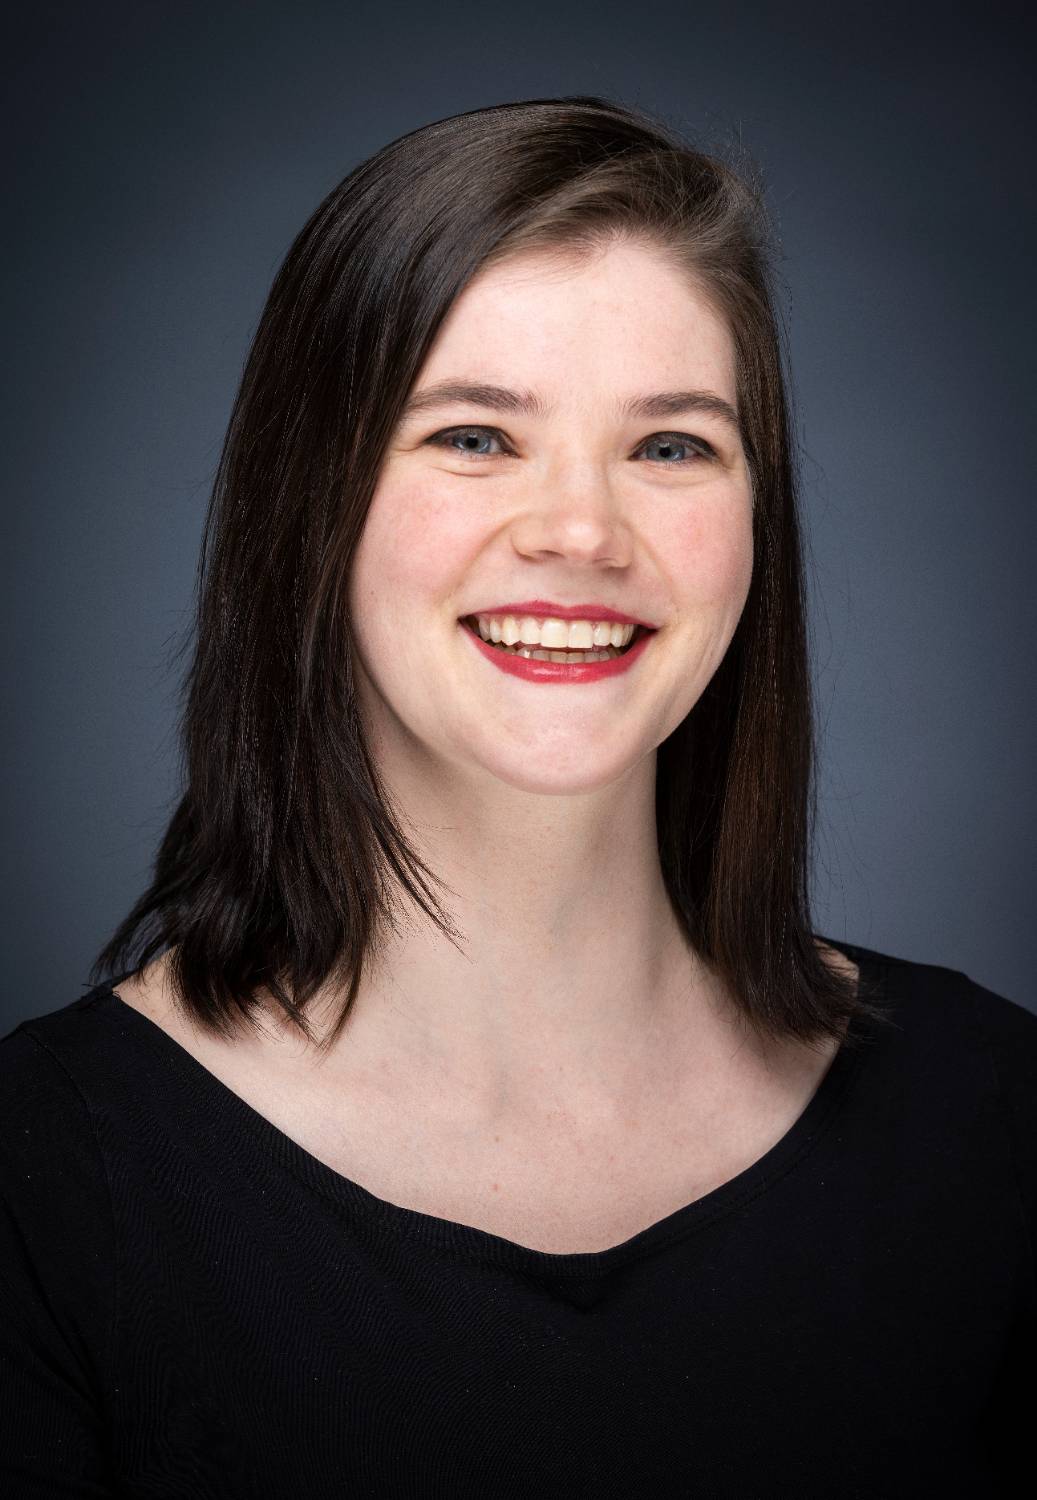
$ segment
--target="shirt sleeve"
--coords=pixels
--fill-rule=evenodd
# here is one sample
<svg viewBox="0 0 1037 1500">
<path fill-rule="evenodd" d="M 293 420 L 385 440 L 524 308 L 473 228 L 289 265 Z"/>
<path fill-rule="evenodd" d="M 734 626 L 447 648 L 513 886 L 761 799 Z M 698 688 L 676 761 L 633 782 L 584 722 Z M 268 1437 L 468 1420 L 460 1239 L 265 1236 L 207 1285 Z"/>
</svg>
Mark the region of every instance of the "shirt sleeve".
<svg viewBox="0 0 1037 1500">
<path fill-rule="evenodd" d="M 0 1461 L 0 1492 L 24 1500 L 106 1500 L 115 1494 L 109 1447 L 116 1262 L 114 1228 L 107 1179 L 88 1106 L 63 1065 L 23 1025 L 0 1040 Z"/>
</svg>

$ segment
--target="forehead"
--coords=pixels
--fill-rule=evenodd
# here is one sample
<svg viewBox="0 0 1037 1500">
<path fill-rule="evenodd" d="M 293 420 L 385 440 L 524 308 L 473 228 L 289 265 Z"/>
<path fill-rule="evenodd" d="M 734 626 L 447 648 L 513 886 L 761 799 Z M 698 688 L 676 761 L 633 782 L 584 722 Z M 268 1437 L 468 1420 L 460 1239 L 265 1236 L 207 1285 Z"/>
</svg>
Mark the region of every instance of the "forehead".
<svg viewBox="0 0 1037 1500">
<path fill-rule="evenodd" d="M 652 386 L 696 384 L 735 401 L 735 347 L 726 321 L 703 290 L 659 249 L 625 241 L 585 255 L 542 251 L 513 257 L 479 271 L 460 293 L 443 322 L 419 378 L 423 385 L 463 369 L 468 376 L 489 381 L 505 377 L 533 388 L 553 387 L 557 394 L 593 393 L 598 387 L 642 389 Z"/>
</svg>

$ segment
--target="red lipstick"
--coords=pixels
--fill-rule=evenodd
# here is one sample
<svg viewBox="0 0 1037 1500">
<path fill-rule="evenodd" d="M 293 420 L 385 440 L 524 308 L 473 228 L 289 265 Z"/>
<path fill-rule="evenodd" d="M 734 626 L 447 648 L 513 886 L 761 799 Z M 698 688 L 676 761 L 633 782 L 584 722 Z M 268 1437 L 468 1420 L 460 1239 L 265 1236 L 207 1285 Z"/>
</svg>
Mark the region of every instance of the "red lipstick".
<svg viewBox="0 0 1037 1500">
<path fill-rule="evenodd" d="M 486 660 L 503 672 L 532 682 L 574 685 L 594 682 L 619 675 L 629 670 L 641 657 L 656 632 L 644 627 L 634 635 L 631 645 L 621 654 L 603 661 L 564 663 L 525 657 L 484 641 L 473 626 L 462 621 L 460 628 Z M 606 618 L 593 614 L 590 618 Z M 634 623 L 621 619 L 620 623 Z"/>
</svg>

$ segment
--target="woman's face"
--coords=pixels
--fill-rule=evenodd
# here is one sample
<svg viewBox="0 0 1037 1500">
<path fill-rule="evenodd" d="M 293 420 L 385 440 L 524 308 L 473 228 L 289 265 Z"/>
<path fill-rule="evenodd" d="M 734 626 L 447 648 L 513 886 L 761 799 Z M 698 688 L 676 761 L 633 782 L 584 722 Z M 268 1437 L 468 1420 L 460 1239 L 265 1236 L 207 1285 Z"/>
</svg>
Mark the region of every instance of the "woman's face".
<svg viewBox="0 0 1037 1500">
<path fill-rule="evenodd" d="M 507 396 L 448 397 L 405 415 L 390 441 L 351 573 L 349 595 L 357 651 L 359 702 L 374 753 L 413 775 L 488 779 L 547 794 L 584 792 L 608 785 L 656 749 L 694 706 L 726 652 L 745 604 L 752 570 L 752 499 L 746 459 L 737 426 L 722 407 L 737 408 L 733 341 L 722 318 L 656 250 L 627 242 L 579 262 L 527 255 L 479 272 L 453 304 L 415 384 L 412 398 L 443 382 L 494 387 L 535 399 L 535 411 Z M 605 606 L 658 628 L 625 672 L 583 681 L 534 681 L 500 669 L 477 644 L 463 618 L 521 601 Z M 658 402 L 644 415 L 644 397 L 692 392 L 710 402 Z"/>
</svg>

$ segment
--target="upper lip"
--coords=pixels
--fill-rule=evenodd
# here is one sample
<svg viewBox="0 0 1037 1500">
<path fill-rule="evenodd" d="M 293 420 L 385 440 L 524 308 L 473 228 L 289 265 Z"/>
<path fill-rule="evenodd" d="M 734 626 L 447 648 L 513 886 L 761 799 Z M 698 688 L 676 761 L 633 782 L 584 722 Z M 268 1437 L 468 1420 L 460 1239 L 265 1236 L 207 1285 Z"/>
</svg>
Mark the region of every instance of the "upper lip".
<svg viewBox="0 0 1037 1500">
<path fill-rule="evenodd" d="M 532 600 L 484 607 L 469 611 L 469 616 L 532 616 L 540 619 L 551 618 L 570 620 L 577 619 L 639 625 L 649 629 L 656 629 L 648 622 L 600 603 L 583 603 L 572 605 L 564 605 L 544 600 Z"/>
</svg>

